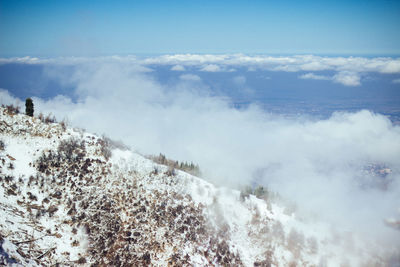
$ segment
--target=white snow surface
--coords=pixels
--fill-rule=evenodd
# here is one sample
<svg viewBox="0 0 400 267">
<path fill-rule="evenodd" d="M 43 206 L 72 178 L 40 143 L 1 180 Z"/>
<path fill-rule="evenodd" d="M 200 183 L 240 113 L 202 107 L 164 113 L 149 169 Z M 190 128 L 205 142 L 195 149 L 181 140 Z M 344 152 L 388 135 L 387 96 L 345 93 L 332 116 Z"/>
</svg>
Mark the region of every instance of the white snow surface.
<svg viewBox="0 0 400 267">
<path fill-rule="evenodd" d="M 365 241 L 365 238 L 326 223 L 302 219 L 285 204 L 275 199 L 259 199 L 252 195 L 242 200 L 239 190 L 217 187 L 202 179 L 178 170 L 175 176 L 167 176 L 168 167 L 156 163 L 134 152 L 112 147 L 112 157 L 107 161 L 100 152 L 98 142 L 102 138 L 74 129 L 64 129 L 57 123 L 45 124 L 38 119 L 19 114 L 8 114 L 3 107 L 0 111 L 0 137 L 6 148 L 0 152 L 0 237 L 1 243 L 0 264 L 16 266 L 48 266 L 53 264 L 86 266 L 95 263 L 102 265 L 123 265 L 115 260 L 116 256 L 123 258 L 136 257 L 138 265 L 166 266 L 170 265 L 205 266 L 224 266 L 233 264 L 248 266 L 389 266 L 388 258 L 398 252 L 398 248 L 388 251 Z M 61 141 L 72 137 L 84 142 L 86 153 L 85 158 L 93 163 L 87 168 L 91 172 L 79 178 L 79 173 L 69 172 L 62 169 L 48 173 L 38 170 L 38 162 L 43 154 L 48 156 L 51 151 L 56 152 Z M 119 228 L 114 234 L 119 237 L 111 243 L 111 249 L 105 248 L 104 256 L 90 252 L 98 237 L 104 238 L 103 232 L 93 233 L 87 225 L 97 214 L 102 214 L 92 201 L 112 198 L 110 214 L 118 216 Z M 204 235 L 199 234 L 201 227 L 194 231 L 194 238 L 187 239 L 189 230 L 173 231 L 190 212 L 195 210 L 191 218 L 201 218 L 197 221 L 208 229 Z M 171 217 L 165 222 L 153 216 L 152 210 L 161 205 L 165 210 L 164 217 Z M 230 253 L 223 253 L 212 249 L 213 237 L 221 248 L 226 242 Z M 171 209 L 183 204 L 184 210 L 171 213 Z M 148 249 L 150 262 L 145 258 L 144 246 Z M 139 205 L 144 205 L 146 212 L 138 212 Z M 123 256 L 122 246 L 131 253 Z M 107 217 L 102 217 L 100 225 L 104 225 Z M 160 246 L 160 249 L 149 250 L 151 246 Z M 80 202 L 73 211 L 71 204 Z M 123 236 L 127 231 L 134 239 Z M 235 256 L 241 261 L 228 261 Z M 127 245 L 126 240 L 136 243 Z M 86 198 L 88 206 L 83 205 Z M 229 264 L 223 263 L 224 257 Z M 85 214 L 85 219 L 79 216 Z"/>
</svg>

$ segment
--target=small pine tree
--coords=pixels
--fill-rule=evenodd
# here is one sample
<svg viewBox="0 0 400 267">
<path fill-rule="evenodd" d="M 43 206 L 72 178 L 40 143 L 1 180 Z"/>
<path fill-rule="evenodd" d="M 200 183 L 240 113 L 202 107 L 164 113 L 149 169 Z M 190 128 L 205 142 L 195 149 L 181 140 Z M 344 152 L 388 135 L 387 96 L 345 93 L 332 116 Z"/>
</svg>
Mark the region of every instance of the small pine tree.
<svg viewBox="0 0 400 267">
<path fill-rule="evenodd" d="M 33 102 L 31 98 L 27 98 L 26 100 L 25 107 L 26 107 L 25 111 L 26 115 L 33 117 L 34 111 L 34 107 Z"/>
</svg>

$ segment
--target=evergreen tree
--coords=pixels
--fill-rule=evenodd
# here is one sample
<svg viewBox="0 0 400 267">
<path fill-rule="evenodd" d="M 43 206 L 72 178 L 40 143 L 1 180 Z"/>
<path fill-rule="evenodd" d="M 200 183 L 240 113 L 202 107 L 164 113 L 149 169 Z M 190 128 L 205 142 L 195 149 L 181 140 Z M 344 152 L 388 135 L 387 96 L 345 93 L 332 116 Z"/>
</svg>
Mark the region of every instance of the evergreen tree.
<svg viewBox="0 0 400 267">
<path fill-rule="evenodd" d="M 26 100 L 25 107 L 26 107 L 25 111 L 26 115 L 33 117 L 34 111 L 34 107 L 33 102 L 31 98 L 27 98 Z"/>
</svg>

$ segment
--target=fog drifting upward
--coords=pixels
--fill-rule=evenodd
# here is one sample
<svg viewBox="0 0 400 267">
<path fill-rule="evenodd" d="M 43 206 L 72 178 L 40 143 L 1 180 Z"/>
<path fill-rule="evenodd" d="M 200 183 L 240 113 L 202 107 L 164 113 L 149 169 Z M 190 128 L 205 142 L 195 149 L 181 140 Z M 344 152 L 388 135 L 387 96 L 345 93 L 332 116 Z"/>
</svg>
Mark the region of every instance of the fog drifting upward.
<svg viewBox="0 0 400 267">
<path fill-rule="evenodd" d="M 59 119 L 67 117 L 71 125 L 82 127 L 92 132 L 105 133 L 115 139 L 119 139 L 144 154 L 157 154 L 161 152 L 174 159 L 199 163 L 205 178 L 219 184 L 232 186 L 258 183 L 264 185 L 297 203 L 301 208 L 315 213 L 337 224 L 371 234 L 384 241 L 390 241 L 400 244 L 400 232 L 387 227 L 383 222 L 387 217 L 400 217 L 398 211 L 400 200 L 400 127 L 393 126 L 384 116 L 365 111 L 354 113 L 338 113 L 326 120 L 317 120 L 306 118 L 288 119 L 281 115 L 267 114 L 256 106 L 241 110 L 234 109 L 226 101 L 210 96 L 209 89 L 198 79 L 182 79 L 174 85 L 165 86 L 157 83 L 148 69 L 135 65 L 111 62 L 100 64 L 87 63 L 76 66 L 74 74 L 66 76 L 51 69 L 50 75 L 76 87 L 77 103 L 62 95 L 48 101 L 34 99 L 36 112 L 53 113 Z M 384 178 L 376 177 L 362 172 L 363 168 L 370 163 L 386 164 L 393 172 Z M 5 102 L 15 101 L 6 91 L 2 91 L 0 97 Z"/>
</svg>

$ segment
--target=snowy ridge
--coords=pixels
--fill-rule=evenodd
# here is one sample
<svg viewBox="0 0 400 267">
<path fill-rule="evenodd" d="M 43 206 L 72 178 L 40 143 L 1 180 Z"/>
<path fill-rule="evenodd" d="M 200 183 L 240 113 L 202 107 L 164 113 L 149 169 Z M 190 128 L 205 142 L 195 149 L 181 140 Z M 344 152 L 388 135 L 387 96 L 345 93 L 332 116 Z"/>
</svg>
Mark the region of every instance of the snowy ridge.
<svg viewBox="0 0 400 267">
<path fill-rule="evenodd" d="M 10 114 L 2 107 L 0 113 L 0 140 L 4 142 L 4 150 L 0 150 L 0 264 L 28 266 L 48 266 L 52 265 L 71 266 L 79 265 L 122 266 L 363 266 L 386 266 L 389 253 L 351 233 L 334 229 L 330 225 L 300 219 L 286 207 L 271 200 L 261 200 L 252 195 L 242 200 L 239 191 L 216 187 L 210 183 L 181 171 L 171 174 L 166 166 L 159 165 L 131 151 L 112 147 L 102 138 L 78 130 L 66 129 L 56 123 L 46 124 L 37 119 L 20 114 Z M 106 150 L 112 149 L 112 156 L 108 158 Z"/>
</svg>

